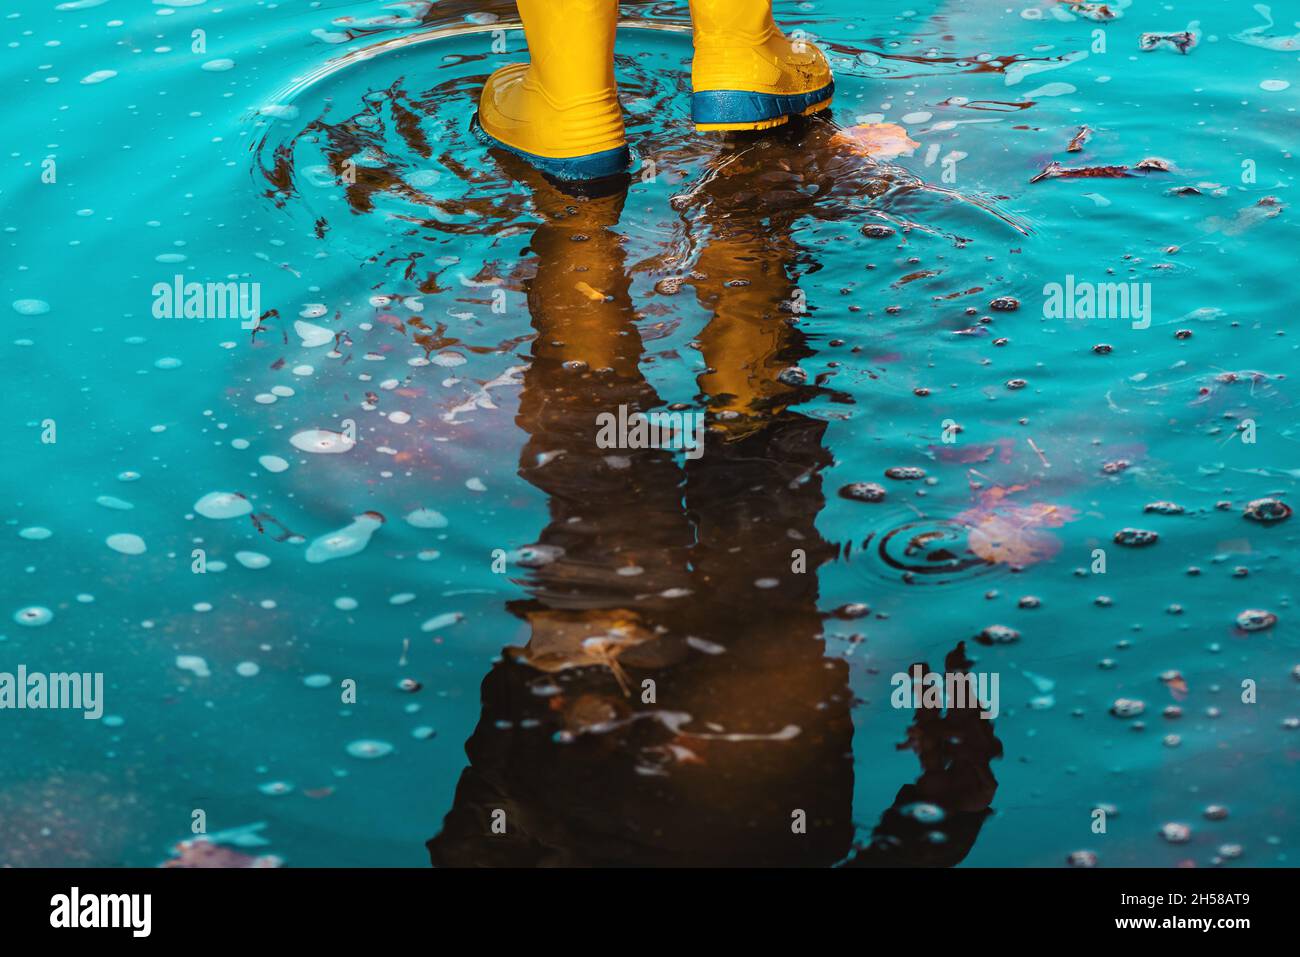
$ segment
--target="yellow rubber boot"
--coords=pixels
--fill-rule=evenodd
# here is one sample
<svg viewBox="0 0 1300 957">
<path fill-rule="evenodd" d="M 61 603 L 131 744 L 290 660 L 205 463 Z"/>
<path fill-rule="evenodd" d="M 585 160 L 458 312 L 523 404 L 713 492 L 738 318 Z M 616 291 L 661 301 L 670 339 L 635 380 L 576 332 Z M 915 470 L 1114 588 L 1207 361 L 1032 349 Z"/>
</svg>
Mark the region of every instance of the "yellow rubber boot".
<svg viewBox="0 0 1300 957">
<path fill-rule="evenodd" d="M 692 116 L 698 130 L 761 130 L 785 124 L 791 116 L 812 114 L 830 105 L 834 88 L 832 73 L 824 54 L 807 39 L 788 39 L 773 21 L 771 0 L 690 0 L 694 39 Z"/>
<path fill-rule="evenodd" d="M 481 95 L 477 119 L 479 127 L 494 143 L 522 156 L 545 173 L 566 180 L 594 179 L 626 171 L 629 156 L 613 70 L 613 54 L 618 11 L 617 0 L 517 0 L 532 63 L 505 65 L 490 76 Z"/>
</svg>

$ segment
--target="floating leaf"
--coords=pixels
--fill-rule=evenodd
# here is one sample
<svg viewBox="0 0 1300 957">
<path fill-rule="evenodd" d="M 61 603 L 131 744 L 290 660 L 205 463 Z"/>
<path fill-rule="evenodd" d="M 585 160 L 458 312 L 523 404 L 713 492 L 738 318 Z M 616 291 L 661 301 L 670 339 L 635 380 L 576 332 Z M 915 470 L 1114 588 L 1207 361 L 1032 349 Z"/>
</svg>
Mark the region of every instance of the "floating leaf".
<svg viewBox="0 0 1300 957">
<path fill-rule="evenodd" d="M 866 123 L 837 131 L 831 138 L 831 145 L 843 147 L 856 154 L 882 160 L 888 160 L 903 155 L 910 155 L 921 145 L 910 138 L 903 127 L 889 123 Z"/>
<path fill-rule="evenodd" d="M 1090 127 L 1085 125 L 1080 127 L 1067 146 L 1067 152 L 1077 152 L 1081 151 L 1083 146 L 1090 137 L 1093 132 Z"/>
<path fill-rule="evenodd" d="M 1059 162 L 1053 161 L 1028 181 L 1032 184 L 1044 179 L 1055 178 L 1121 178 L 1130 176 L 1127 166 L 1103 166 L 1072 168 L 1063 167 Z"/>
<path fill-rule="evenodd" d="M 1163 45 L 1171 46 L 1183 54 L 1187 54 L 1188 50 L 1196 44 L 1196 37 L 1190 32 L 1185 31 L 1181 32 L 1164 34 L 1150 32 L 1142 34 L 1140 38 L 1140 49 L 1145 52 L 1149 52 Z"/>
</svg>

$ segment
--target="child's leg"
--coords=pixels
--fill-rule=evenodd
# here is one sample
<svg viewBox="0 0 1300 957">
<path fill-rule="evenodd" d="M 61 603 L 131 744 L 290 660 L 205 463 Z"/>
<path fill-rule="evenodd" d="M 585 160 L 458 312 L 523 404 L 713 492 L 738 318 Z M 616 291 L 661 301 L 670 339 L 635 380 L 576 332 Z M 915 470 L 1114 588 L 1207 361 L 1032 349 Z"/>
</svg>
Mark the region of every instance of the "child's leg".
<svg viewBox="0 0 1300 957">
<path fill-rule="evenodd" d="M 481 96 L 478 123 L 490 138 L 526 158 L 543 171 L 565 179 L 590 179 L 625 171 L 629 159 L 613 70 L 613 51 L 618 12 L 617 0 L 517 0 L 532 62 L 502 67 L 489 78 Z"/>
<path fill-rule="evenodd" d="M 799 37 L 787 38 L 773 22 L 771 0 L 689 0 L 694 32 L 695 56 L 692 69 L 693 90 L 692 113 L 699 130 L 748 130 L 769 128 L 785 123 L 792 116 L 813 113 L 829 105 L 833 92 L 833 78 L 825 57 L 813 43 Z"/>
</svg>

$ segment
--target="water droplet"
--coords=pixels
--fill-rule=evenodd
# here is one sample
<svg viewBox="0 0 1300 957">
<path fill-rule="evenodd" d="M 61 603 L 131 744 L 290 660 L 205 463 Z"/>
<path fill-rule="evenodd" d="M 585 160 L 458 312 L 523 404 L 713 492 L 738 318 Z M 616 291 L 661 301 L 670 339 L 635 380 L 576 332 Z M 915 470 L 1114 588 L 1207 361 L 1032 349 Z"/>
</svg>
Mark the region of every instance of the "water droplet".
<svg viewBox="0 0 1300 957">
<path fill-rule="evenodd" d="M 117 533 L 107 537 L 105 543 L 111 549 L 124 555 L 138 555 L 144 553 L 147 549 L 146 543 L 140 536 L 129 533 Z"/>
<path fill-rule="evenodd" d="M 375 531 L 384 523 L 383 517 L 375 512 L 367 512 L 354 518 L 353 522 L 344 528 L 319 537 L 308 546 L 305 557 L 308 563 L 316 564 L 353 555 L 363 550 L 368 544 Z"/>
<path fill-rule="evenodd" d="M 349 743 L 346 747 L 347 753 L 354 757 L 365 759 L 374 759 L 389 755 L 394 749 L 394 745 L 380 740 L 362 739 Z"/>
<path fill-rule="evenodd" d="M 47 314 L 50 310 L 50 306 L 47 302 L 37 299 L 19 299 L 12 302 L 12 307 L 18 314 L 31 316 Z"/>
<path fill-rule="evenodd" d="M 207 518 L 217 520 L 234 518 L 249 514 L 253 511 L 252 505 L 242 494 L 230 492 L 210 492 L 198 500 L 193 507 L 195 512 Z"/>
<path fill-rule="evenodd" d="M 448 521 L 443 514 L 433 509 L 421 508 L 408 513 L 405 517 L 405 521 L 414 527 L 427 529 L 432 528 L 444 528 L 448 526 Z"/>
<path fill-rule="evenodd" d="M 322 454 L 334 454 L 346 452 L 353 448 L 355 441 L 344 434 L 327 430 L 311 429 L 294 434 L 290 440 L 292 445 L 301 451 Z"/>
<path fill-rule="evenodd" d="M 35 627 L 44 625 L 52 621 L 53 615 L 51 610 L 42 606 L 28 606 L 14 613 L 13 620 L 20 625 Z"/>
</svg>

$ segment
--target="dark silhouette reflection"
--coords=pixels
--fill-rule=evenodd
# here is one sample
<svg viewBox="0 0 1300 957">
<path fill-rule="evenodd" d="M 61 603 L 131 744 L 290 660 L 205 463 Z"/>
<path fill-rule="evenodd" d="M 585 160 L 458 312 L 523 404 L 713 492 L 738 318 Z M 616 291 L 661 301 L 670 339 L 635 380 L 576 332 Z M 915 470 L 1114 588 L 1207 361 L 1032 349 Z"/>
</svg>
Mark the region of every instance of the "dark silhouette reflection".
<svg viewBox="0 0 1300 957">
<path fill-rule="evenodd" d="M 707 369 L 698 378 L 708 429 L 704 455 L 693 459 L 661 449 L 602 448 L 596 440 L 599 414 L 663 409 L 665 403 L 642 373 L 643 351 L 618 224 L 626 194 L 617 183 L 587 197 L 566 193 L 508 156 L 499 161 L 531 189 L 543 220 L 530 241 L 537 265 L 526 292 L 535 337 L 516 419 L 527 435 L 519 474 L 549 497 L 550 520 L 534 547 L 523 551 L 528 597 L 509 606 L 528 627 L 527 645 L 508 649 L 482 683 L 482 718 L 465 748 L 469 759 L 441 832 L 427 843 L 435 866 L 635 865 L 656 866 L 829 866 L 840 862 L 952 864 L 972 845 L 996 787 L 987 763 L 1001 748 L 977 713 L 918 712 L 908 738 L 924 769 L 884 816 L 869 848 L 854 851 L 851 693 L 845 660 L 828 656 L 818 606 L 817 568 L 835 555 L 814 525 L 824 501 L 820 472 L 832 459 L 822 442 L 826 424 L 796 410 L 822 387 L 807 383 L 797 365 L 812 352 L 798 325 L 797 273 L 815 267 L 790 236 L 816 191 L 788 189 L 779 205 L 760 200 L 773 186 L 771 165 L 749 153 L 735 156 L 681 205 L 689 242 L 697 249 L 691 280 L 700 303 L 711 316 L 697 341 Z M 944 808 L 943 820 L 918 828 L 907 806 L 920 801 Z M 948 665 L 964 663 L 960 645 Z"/>
</svg>

